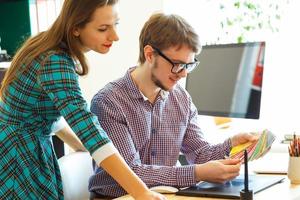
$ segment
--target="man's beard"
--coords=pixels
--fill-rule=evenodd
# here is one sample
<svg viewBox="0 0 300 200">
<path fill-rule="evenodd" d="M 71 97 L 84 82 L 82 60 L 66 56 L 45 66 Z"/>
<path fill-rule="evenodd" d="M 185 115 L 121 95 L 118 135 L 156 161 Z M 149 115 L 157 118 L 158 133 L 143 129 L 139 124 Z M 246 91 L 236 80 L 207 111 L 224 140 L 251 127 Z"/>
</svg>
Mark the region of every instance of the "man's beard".
<svg viewBox="0 0 300 200">
<path fill-rule="evenodd" d="M 151 70 L 151 79 L 155 85 L 165 91 L 169 91 L 171 89 L 169 89 L 163 85 L 161 81 L 157 79 L 158 78 L 154 75 L 153 70 L 158 68 L 157 61 L 156 59 L 153 67 Z"/>
</svg>

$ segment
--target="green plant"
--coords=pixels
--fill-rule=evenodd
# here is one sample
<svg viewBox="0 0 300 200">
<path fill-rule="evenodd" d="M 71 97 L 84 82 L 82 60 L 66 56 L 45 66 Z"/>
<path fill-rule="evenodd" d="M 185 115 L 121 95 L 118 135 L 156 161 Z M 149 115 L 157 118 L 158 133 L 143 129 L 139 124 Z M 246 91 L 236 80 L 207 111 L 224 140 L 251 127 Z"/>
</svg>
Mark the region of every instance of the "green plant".
<svg viewBox="0 0 300 200">
<path fill-rule="evenodd" d="M 279 31 L 281 17 L 285 7 L 289 2 L 289 0 L 267 0 L 263 1 L 243 0 L 236 0 L 234 1 L 222 1 L 219 5 L 222 15 L 220 23 L 221 27 L 221 30 L 223 34 L 218 40 L 224 39 L 224 37 L 235 38 L 237 43 L 243 42 L 247 40 L 255 40 L 264 39 L 259 37 L 263 37 L 267 33 L 274 33 Z M 259 34 L 252 34 L 257 33 Z"/>
</svg>

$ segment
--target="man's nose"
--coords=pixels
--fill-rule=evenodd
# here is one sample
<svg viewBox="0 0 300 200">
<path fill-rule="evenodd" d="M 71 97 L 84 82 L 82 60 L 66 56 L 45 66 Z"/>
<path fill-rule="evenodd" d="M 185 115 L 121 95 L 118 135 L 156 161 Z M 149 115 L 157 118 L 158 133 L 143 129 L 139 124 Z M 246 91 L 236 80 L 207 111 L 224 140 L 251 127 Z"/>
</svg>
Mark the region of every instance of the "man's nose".
<svg viewBox="0 0 300 200">
<path fill-rule="evenodd" d="M 185 68 L 180 72 L 176 74 L 181 78 L 183 78 L 187 77 L 188 71 L 187 72 L 186 68 Z"/>
</svg>

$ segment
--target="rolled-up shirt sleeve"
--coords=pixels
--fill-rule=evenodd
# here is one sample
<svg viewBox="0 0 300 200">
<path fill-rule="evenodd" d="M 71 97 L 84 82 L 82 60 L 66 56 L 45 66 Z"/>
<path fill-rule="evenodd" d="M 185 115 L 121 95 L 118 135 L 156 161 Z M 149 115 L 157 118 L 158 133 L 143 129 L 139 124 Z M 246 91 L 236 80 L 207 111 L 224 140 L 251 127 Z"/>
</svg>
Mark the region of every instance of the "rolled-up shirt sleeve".
<svg viewBox="0 0 300 200">
<path fill-rule="evenodd" d="M 213 160 L 224 159 L 224 156 L 229 154 L 231 147 L 230 139 L 225 140 L 223 143 L 217 144 L 211 144 L 207 141 L 205 139 L 201 130 L 199 126 L 198 115 L 197 109 L 190 99 L 190 105 L 189 120 L 184 138 L 182 145 L 181 152 L 186 155 L 188 162 L 196 164 L 204 163 Z"/>
</svg>

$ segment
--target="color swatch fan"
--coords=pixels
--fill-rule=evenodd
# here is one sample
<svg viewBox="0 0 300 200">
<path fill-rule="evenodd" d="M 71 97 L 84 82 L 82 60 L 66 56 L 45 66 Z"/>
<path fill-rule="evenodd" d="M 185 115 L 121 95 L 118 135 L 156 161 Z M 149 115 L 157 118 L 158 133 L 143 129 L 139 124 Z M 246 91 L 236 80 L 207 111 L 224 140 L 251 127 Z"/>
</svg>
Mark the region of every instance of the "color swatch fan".
<svg viewBox="0 0 300 200">
<path fill-rule="evenodd" d="M 233 147 L 230 153 L 230 158 L 243 160 L 244 154 L 244 150 L 247 149 L 248 155 L 248 161 L 252 161 L 257 159 L 261 157 L 267 153 L 270 149 L 275 139 L 275 135 L 271 132 L 268 130 L 264 130 L 261 134 L 259 138 L 256 142 L 250 142 Z"/>
</svg>

